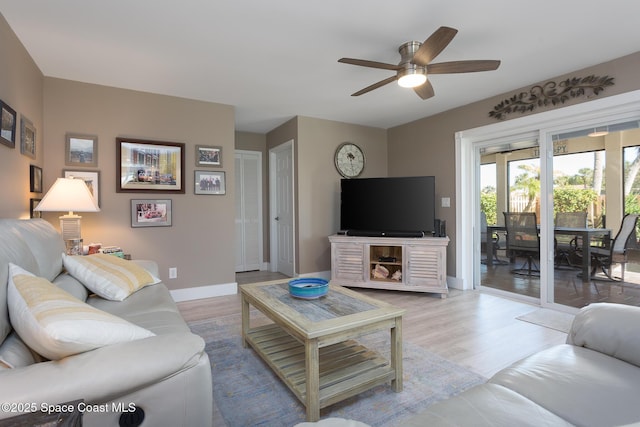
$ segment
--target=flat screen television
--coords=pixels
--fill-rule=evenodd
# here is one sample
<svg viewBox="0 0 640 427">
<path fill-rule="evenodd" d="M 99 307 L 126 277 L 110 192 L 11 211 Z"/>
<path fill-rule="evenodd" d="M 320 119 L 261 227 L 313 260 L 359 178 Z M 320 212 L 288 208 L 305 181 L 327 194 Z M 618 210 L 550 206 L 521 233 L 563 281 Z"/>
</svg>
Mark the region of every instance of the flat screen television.
<svg viewBox="0 0 640 427">
<path fill-rule="evenodd" d="M 435 230 L 435 176 L 422 176 L 420 177 L 398 177 L 376 178 L 341 179 L 340 232 L 349 235 L 372 236 L 416 236 L 421 235 L 432 236 Z"/>
</svg>

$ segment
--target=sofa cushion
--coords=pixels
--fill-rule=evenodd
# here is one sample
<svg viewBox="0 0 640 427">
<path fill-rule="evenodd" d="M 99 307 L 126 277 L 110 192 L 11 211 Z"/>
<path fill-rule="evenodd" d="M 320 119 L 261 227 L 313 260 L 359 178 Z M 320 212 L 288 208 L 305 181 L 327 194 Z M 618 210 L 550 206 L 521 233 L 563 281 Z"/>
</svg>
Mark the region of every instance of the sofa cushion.
<svg viewBox="0 0 640 427">
<path fill-rule="evenodd" d="M 11 331 L 11 325 L 9 320 L 7 298 L 7 288 L 9 267 L 9 263 L 13 263 L 22 267 L 29 271 L 37 271 L 37 263 L 29 248 L 21 237 L 16 227 L 20 220 L 4 219 L 0 221 L 0 253 L 0 343 L 6 338 Z"/>
<path fill-rule="evenodd" d="M 506 427 L 547 426 L 571 426 L 571 424 L 532 401 L 513 391 L 496 384 L 487 383 L 470 389 L 457 396 L 441 401 L 430 406 L 416 415 L 402 422 L 402 427 L 451 427 L 455 426 L 494 427 L 502 426 Z"/>
<path fill-rule="evenodd" d="M 499 372 L 490 379 L 491 383 L 502 385 L 524 396 L 557 415 L 575 425 L 620 425 L 640 421 L 640 407 L 637 403 L 640 392 L 640 369 L 633 365 L 590 349 L 564 344 L 540 352 L 521 360 Z"/>
<path fill-rule="evenodd" d="M 31 351 L 24 343 L 14 331 L 10 334 L 0 346 L 0 369 L 9 369 L 23 367 L 36 363 L 36 359 Z"/>
<path fill-rule="evenodd" d="M 78 299 L 85 302 L 89 295 L 87 288 L 75 278 L 67 273 L 62 273 L 51 282 L 59 288 L 69 293 Z"/>
<path fill-rule="evenodd" d="M 99 310 L 77 299 L 68 293 L 58 288 L 45 279 L 34 276 L 17 266 L 11 264 L 8 290 L 9 312 L 12 325 L 27 345 L 38 353 L 50 359 L 55 360 L 74 354 L 85 352 L 102 346 L 150 337 L 153 333 L 110 314 Z"/>
<path fill-rule="evenodd" d="M 172 333 L 187 333 L 191 331 L 180 313 L 167 288 L 161 284 L 144 287 L 121 302 L 109 301 L 97 296 L 88 297 L 87 303 L 99 309 L 122 318 L 134 324 L 150 330 L 158 335 Z"/>
<path fill-rule="evenodd" d="M 21 237 L 29 248 L 38 266 L 37 270 L 27 269 L 36 275 L 51 281 L 61 273 L 62 269 L 62 255 L 65 250 L 64 240 L 60 234 L 50 223 L 43 219 L 36 218 L 28 220 L 17 220 L 16 227 Z"/>
<path fill-rule="evenodd" d="M 159 283 L 161 281 L 136 263 L 111 255 L 105 254 L 96 254 L 87 256 L 63 256 L 63 263 L 68 272 L 96 294 L 110 300 L 121 301 L 140 289 L 148 285 Z"/>
<path fill-rule="evenodd" d="M 581 309 L 575 317 L 570 331 L 567 337 L 567 343 L 591 349 L 625 361 L 640 367 L 640 317 L 640 311 L 638 307 L 609 303 L 595 303 Z"/>
</svg>

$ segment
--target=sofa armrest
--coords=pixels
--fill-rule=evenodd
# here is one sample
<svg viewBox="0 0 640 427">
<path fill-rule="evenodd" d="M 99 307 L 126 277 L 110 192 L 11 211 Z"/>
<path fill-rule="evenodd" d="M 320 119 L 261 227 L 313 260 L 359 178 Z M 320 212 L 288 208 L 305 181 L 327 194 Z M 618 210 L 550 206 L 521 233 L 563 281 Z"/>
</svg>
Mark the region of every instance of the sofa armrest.
<svg viewBox="0 0 640 427">
<path fill-rule="evenodd" d="M 97 403 L 109 401 L 163 380 L 198 365 L 204 353 L 204 341 L 198 335 L 181 333 L 154 336 L 145 339 L 103 347 L 95 350 L 53 361 L 38 363 L 22 368 L 4 370 L 0 372 L 0 402 L 18 403 L 22 404 L 29 403 L 39 406 L 43 404 L 52 404 L 81 399 L 89 403 Z M 0 419 L 16 414 L 0 413 Z"/>
<path fill-rule="evenodd" d="M 133 262 L 140 266 L 144 268 L 155 277 L 159 277 L 159 269 L 158 265 L 155 261 L 149 260 L 133 259 L 132 262 Z"/>
<path fill-rule="evenodd" d="M 597 351 L 640 367 L 640 307 L 609 303 L 594 303 L 581 309 L 575 317 L 567 337 L 567 343 Z"/>
</svg>

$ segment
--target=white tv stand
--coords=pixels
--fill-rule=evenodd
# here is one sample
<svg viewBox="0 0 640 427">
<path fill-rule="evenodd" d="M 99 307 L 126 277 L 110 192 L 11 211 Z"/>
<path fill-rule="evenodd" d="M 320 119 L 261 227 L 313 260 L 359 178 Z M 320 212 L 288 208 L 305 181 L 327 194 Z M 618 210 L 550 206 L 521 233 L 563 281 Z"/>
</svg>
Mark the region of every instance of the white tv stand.
<svg viewBox="0 0 640 427">
<path fill-rule="evenodd" d="M 439 293 L 443 299 L 449 294 L 446 279 L 446 248 L 449 241 L 448 237 L 401 238 L 391 237 L 360 237 L 340 235 L 333 235 L 328 237 L 331 243 L 331 278 L 337 284 L 349 287 L 357 287 L 392 290 Z"/>
</svg>

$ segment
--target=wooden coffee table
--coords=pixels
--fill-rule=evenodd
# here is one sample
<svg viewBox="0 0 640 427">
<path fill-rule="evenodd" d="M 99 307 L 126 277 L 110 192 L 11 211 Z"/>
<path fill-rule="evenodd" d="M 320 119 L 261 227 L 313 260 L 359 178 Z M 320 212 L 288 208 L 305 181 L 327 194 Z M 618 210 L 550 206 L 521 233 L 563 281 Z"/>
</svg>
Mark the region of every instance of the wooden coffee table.
<svg viewBox="0 0 640 427">
<path fill-rule="evenodd" d="M 405 310 L 365 296 L 332 283 L 327 295 L 318 299 L 308 300 L 294 298 L 289 295 L 287 282 L 240 285 L 242 306 L 242 337 L 244 347 L 251 346 L 265 361 L 306 407 L 307 421 L 318 421 L 320 409 L 384 383 L 391 382 L 392 390 L 402 392 L 402 318 Z M 390 330 L 390 360 L 356 342 L 354 338 L 373 332 Z M 251 327 L 250 304 L 274 322 L 266 325 Z"/>
</svg>

